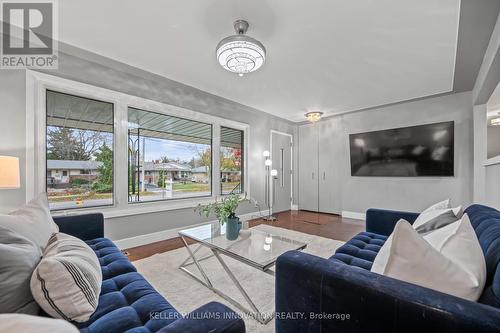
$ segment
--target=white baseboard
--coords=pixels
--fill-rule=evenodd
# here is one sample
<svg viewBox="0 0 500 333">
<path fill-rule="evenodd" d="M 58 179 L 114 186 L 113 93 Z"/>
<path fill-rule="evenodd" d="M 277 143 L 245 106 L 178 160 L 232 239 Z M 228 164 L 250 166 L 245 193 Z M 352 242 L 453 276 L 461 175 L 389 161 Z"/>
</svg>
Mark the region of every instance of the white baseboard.
<svg viewBox="0 0 500 333">
<path fill-rule="evenodd" d="M 298 205 L 296 205 L 292 204 L 291 206 L 291 210 L 294 211 L 298 211 L 299 210 Z"/>
<path fill-rule="evenodd" d="M 366 214 L 364 213 L 355 212 L 347 211 L 342 211 L 341 216 L 342 214 L 342 217 L 353 219 L 362 220 L 366 220 Z"/>
<path fill-rule="evenodd" d="M 209 222 L 204 222 L 176 228 L 164 230 L 157 232 L 126 238 L 113 241 L 119 249 L 125 249 L 135 247 L 152 243 L 178 237 L 178 232 L 184 229 L 201 225 L 208 223 Z M 251 219 L 259 217 L 259 212 L 253 212 L 247 214 L 239 215 L 240 221 L 247 221 Z"/>
</svg>

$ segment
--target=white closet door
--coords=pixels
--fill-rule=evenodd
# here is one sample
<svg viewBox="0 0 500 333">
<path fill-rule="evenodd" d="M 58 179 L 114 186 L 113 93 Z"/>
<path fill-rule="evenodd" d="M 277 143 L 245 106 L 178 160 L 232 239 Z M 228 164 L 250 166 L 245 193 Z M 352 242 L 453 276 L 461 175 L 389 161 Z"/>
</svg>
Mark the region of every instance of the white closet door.
<svg viewBox="0 0 500 333">
<path fill-rule="evenodd" d="M 319 163 L 319 193 L 318 197 L 319 203 L 319 211 L 327 213 L 341 214 L 341 205 L 340 172 L 339 168 L 340 162 L 338 158 L 341 147 L 342 131 L 340 119 L 330 119 L 319 123 L 319 153 L 318 157 Z"/>
<path fill-rule="evenodd" d="M 304 210 L 315 211 L 319 211 L 318 192 L 318 154 L 319 132 L 317 127 L 319 123 L 300 126 L 299 129 L 299 187 L 298 191 L 299 197 L 299 209 Z"/>
</svg>

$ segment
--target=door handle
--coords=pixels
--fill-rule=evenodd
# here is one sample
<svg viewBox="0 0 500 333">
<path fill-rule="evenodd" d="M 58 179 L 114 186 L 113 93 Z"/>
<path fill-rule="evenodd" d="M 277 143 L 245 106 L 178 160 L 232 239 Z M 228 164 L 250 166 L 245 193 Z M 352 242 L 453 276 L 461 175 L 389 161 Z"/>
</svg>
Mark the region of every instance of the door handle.
<svg viewBox="0 0 500 333">
<path fill-rule="evenodd" d="M 314 179 L 314 172 L 312 172 L 312 179 Z"/>
<path fill-rule="evenodd" d="M 323 172 L 323 180 L 327 179 L 326 178 L 326 172 Z"/>
</svg>

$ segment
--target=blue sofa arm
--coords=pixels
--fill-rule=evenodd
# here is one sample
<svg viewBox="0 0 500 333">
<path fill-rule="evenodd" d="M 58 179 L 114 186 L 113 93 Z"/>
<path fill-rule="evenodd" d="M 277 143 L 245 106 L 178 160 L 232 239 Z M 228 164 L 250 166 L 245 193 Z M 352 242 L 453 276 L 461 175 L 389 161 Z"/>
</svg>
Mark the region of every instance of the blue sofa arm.
<svg viewBox="0 0 500 333">
<path fill-rule="evenodd" d="M 289 251 L 278 258 L 276 268 L 276 332 L 281 333 L 306 332 L 369 332 L 373 333 L 398 332 L 427 332 L 458 333 L 473 332 L 478 333 L 500 332 L 500 309 L 462 299 L 439 292 L 387 277 L 356 267 L 347 265 L 338 261 L 325 259 L 297 251 Z"/>
<path fill-rule="evenodd" d="M 388 210 L 369 208 L 366 213 L 366 231 L 388 236 L 391 234 L 396 224 L 400 219 L 404 219 L 413 224 L 419 214 L 410 212 Z"/>
<path fill-rule="evenodd" d="M 63 216 L 59 216 L 53 217 L 54 221 L 58 225 L 61 232 L 77 237 L 84 241 L 102 237 L 104 237 L 104 216 L 100 213 L 96 213 L 92 214 L 74 215 Z"/>
<path fill-rule="evenodd" d="M 156 333 L 205 333 L 209 332 L 220 333 L 245 333 L 245 324 L 239 315 L 221 303 L 215 302 L 210 302 L 193 311 L 184 317 L 177 320 L 160 330 Z"/>
</svg>

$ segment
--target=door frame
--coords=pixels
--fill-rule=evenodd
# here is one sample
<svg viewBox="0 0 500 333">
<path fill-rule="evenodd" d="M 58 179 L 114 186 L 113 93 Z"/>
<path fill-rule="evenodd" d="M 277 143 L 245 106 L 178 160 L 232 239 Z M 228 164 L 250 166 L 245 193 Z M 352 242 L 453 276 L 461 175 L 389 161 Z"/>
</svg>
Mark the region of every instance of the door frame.
<svg viewBox="0 0 500 333">
<path fill-rule="evenodd" d="M 293 151 L 294 146 L 293 143 L 293 135 L 288 133 L 275 130 L 270 130 L 270 144 L 269 148 L 270 156 L 271 161 L 273 157 L 273 134 L 288 136 L 290 139 L 290 164 L 291 162 L 290 168 L 291 172 L 290 173 L 290 210 L 293 210 L 293 200 L 294 196 L 293 187 L 294 163 L 293 156 L 294 158 Z M 274 189 L 274 185 L 272 179 L 272 177 L 269 173 L 269 179 L 268 179 L 270 186 L 270 201 L 274 199 L 272 195 Z M 273 204 L 274 206 L 274 201 Z"/>
</svg>

